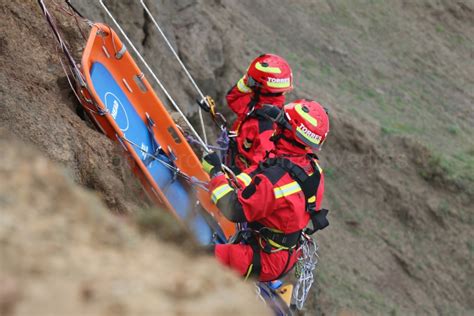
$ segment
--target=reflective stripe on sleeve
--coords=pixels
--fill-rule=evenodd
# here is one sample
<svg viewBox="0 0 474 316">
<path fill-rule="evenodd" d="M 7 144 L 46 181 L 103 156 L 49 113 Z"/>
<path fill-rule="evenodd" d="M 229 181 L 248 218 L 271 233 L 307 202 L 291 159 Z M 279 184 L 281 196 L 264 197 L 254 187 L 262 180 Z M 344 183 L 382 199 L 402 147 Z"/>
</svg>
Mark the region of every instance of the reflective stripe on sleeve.
<svg viewBox="0 0 474 316">
<path fill-rule="evenodd" d="M 230 192 L 234 190 L 233 189 L 229 184 L 225 184 L 218 187 L 214 190 L 212 191 L 211 198 L 212 202 L 215 204 L 224 196 Z"/>
<path fill-rule="evenodd" d="M 242 172 L 238 176 L 237 174 L 237 178 L 243 182 L 245 186 L 248 186 L 251 182 L 252 179 L 251 178 L 248 174 Z"/>
<path fill-rule="evenodd" d="M 274 188 L 274 194 L 276 199 L 294 194 L 301 191 L 301 186 L 300 188 L 299 184 L 295 181 L 288 184 L 284 185 L 283 186 Z"/>
<path fill-rule="evenodd" d="M 244 83 L 244 77 L 243 77 L 238 81 L 237 86 L 238 90 L 242 93 L 249 93 L 253 91 Z"/>
</svg>

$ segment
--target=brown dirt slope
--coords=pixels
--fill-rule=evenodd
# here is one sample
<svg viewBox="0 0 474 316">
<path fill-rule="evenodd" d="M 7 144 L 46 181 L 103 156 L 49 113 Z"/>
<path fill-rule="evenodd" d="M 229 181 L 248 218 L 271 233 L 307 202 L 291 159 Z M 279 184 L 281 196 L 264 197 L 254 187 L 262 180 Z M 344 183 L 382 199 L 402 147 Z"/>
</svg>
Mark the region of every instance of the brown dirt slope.
<svg viewBox="0 0 474 316">
<path fill-rule="evenodd" d="M 95 193 L 80 188 L 63 169 L 26 144 L 18 141 L 4 129 L 0 129 L 0 145 L 3 149 L 0 158 L 0 248 L 0 315 L 214 315 L 266 314 L 264 306 L 258 303 L 251 286 L 242 283 L 230 272 L 219 266 L 211 258 L 197 255 L 191 256 L 176 247 L 139 234 L 131 225 L 122 219 L 111 215 Z"/>
<path fill-rule="evenodd" d="M 1 3 L 0 77 L 0 209 L 0 315 L 152 315 L 265 314 L 266 310 L 255 298 L 253 286 L 245 284 L 210 258 L 182 250 L 190 247 L 177 247 L 138 233 L 132 218 L 113 217 L 110 212 L 141 214 L 149 207 L 141 189 L 132 176 L 122 154 L 111 141 L 94 130 L 75 114 L 75 104 L 64 79 L 51 36 L 35 1 L 14 1 Z M 173 239 L 179 231 L 161 226 L 160 236 Z M 77 32 L 66 24 L 66 31 L 77 37 Z M 182 236 L 179 242 L 192 243 Z M 76 184 L 92 189 L 87 191 Z"/>
<path fill-rule="evenodd" d="M 473 245 L 474 147 L 473 66 L 472 59 L 474 29 L 472 0 L 368 1 L 320 0 L 241 0 L 182 0 L 178 1 L 148 1 L 177 50 L 204 91 L 216 97 L 221 105 L 226 90 L 241 76 L 253 56 L 266 51 L 277 53 L 288 58 L 294 70 L 296 90 L 288 98 L 316 97 L 331 109 L 332 131 L 321 155 L 327 178 L 326 204 L 331 210 L 331 227 L 317 235 L 322 249 L 317 284 L 308 306 L 308 314 L 419 314 L 462 315 L 473 313 Z M 111 210 L 124 211 L 140 209 L 144 202 L 135 198 L 140 192 L 115 146 L 77 117 L 60 68 L 51 36 L 33 1 L 12 1 L 1 5 L 0 66 L 0 124 L 66 167 L 77 182 L 96 190 Z M 169 89 L 190 116 L 195 116 L 194 93 L 136 1 L 109 1 L 111 7 Z M 73 1 L 90 19 L 107 20 L 95 1 Z M 65 30 L 79 39 L 72 23 L 65 20 Z"/>
</svg>

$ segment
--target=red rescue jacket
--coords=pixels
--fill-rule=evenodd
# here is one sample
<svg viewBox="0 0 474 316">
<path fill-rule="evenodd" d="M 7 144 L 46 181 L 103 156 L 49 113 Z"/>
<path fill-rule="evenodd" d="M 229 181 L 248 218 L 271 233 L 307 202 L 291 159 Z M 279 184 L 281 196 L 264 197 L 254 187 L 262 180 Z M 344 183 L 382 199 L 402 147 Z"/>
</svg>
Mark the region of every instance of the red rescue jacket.
<svg viewBox="0 0 474 316">
<path fill-rule="evenodd" d="M 257 164 L 264 159 L 266 153 L 274 149 L 274 144 L 270 140 L 275 128 L 274 123 L 268 120 L 247 115 L 251 109 L 252 105 L 252 100 L 255 100 L 253 105 L 254 109 L 259 109 L 264 104 L 271 104 L 282 108 L 285 101 L 285 96 L 280 94 L 279 96 L 262 94 L 258 95 L 245 85 L 244 81 L 242 78 L 228 93 L 226 96 L 227 103 L 231 110 L 237 114 L 237 119 L 233 124 L 232 129 L 237 135 L 235 138 L 235 145 L 236 153 L 230 153 L 230 155 L 235 155 L 234 164 L 241 170 L 247 169 L 251 165 Z"/>
<path fill-rule="evenodd" d="M 252 166 L 237 176 L 241 189 L 234 189 L 224 174 L 211 179 L 210 187 L 213 202 L 222 210 L 226 208 L 240 208 L 245 216 L 245 221 L 259 224 L 286 234 L 294 233 L 303 230 L 309 223 L 310 217 L 306 209 L 306 200 L 300 186 L 287 172 L 280 168 L 272 167 L 259 171 L 258 166 Z M 298 257 L 298 251 L 283 250 L 271 254 L 261 251 L 261 271 L 259 279 L 265 281 L 273 280 L 292 268 Z M 225 245 L 217 245 L 215 249 L 215 255 L 221 262 L 235 269 L 242 275 L 246 274 L 252 262 L 253 252 L 250 246 L 245 244 L 229 244 Z M 324 178 L 321 168 L 316 164 L 317 170 L 314 170 L 305 150 L 281 140 L 285 145 L 285 149 L 277 148 L 272 152 L 278 157 L 284 157 L 305 170 L 308 175 L 318 171 L 320 175 L 319 187 L 315 188 L 316 210 L 321 207 L 324 189 Z"/>
</svg>

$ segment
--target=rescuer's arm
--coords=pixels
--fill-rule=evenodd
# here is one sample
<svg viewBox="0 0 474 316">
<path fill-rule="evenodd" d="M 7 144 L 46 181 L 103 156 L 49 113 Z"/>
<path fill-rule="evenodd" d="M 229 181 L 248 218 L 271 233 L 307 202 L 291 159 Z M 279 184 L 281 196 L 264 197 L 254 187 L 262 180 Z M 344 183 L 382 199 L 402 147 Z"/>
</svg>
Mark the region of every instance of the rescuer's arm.
<svg viewBox="0 0 474 316">
<path fill-rule="evenodd" d="M 240 117 L 246 115 L 249 110 L 248 106 L 251 100 L 253 93 L 252 89 L 247 85 L 246 77 L 244 76 L 230 89 L 226 96 L 226 100 L 228 105 L 230 109 Z"/>
<path fill-rule="evenodd" d="M 220 175 L 212 179 L 210 184 L 211 192 L 211 199 L 228 219 L 234 222 L 251 222 L 267 216 L 273 211 L 275 196 L 274 198 L 273 186 L 269 180 L 263 175 L 257 175 L 252 179 L 246 173 L 242 173 L 237 176 L 238 182 L 242 185 L 242 189 L 237 189 L 232 186 L 224 175 Z"/>
</svg>

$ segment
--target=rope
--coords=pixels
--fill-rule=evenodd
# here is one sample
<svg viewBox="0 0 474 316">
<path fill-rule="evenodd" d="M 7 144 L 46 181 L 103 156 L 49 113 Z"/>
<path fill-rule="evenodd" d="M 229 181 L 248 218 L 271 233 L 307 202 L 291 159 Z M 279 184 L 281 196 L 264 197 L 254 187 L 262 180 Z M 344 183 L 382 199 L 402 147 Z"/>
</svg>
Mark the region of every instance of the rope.
<svg viewBox="0 0 474 316">
<path fill-rule="evenodd" d="M 313 271 L 317 266 L 319 257 L 317 252 L 319 248 L 315 240 L 308 236 L 304 235 L 304 239 L 301 246 L 301 254 L 296 264 L 295 273 L 297 279 L 293 290 L 292 297 L 292 304 L 296 305 L 299 310 L 301 310 L 308 296 L 311 287 L 314 281 Z"/>
<path fill-rule="evenodd" d="M 38 0 L 38 3 L 46 19 L 46 20 L 50 27 L 60 47 L 68 62 L 70 71 L 75 80 L 79 85 L 83 87 L 87 87 L 84 79 L 81 72 L 76 63 L 65 42 L 61 36 L 54 20 L 52 16 L 49 12 L 43 0 Z M 66 70 L 65 72 L 68 77 L 68 82 L 70 78 Z M 62 11 L 65 9 L 61 7 Z M 53 3 L 58 6 L 54 1 Z M 75 89 L 72 90 L 76 93 Z M 63 11 L 69 14 L 69 12 Z M 63 67 L 64 70 L 64 64 Z"/>
<path fill-rule="evenodd" d="M 145 11 L 150 18 L 157 29 L 170 49 L 180 65 L 188 78 L 198 93 L 201 99 L 210 107 L 210 105 L 207 100 L 203 93 L 198 86 L 188 70 L 174 49 L 167 37 L 146 5 L 144 0 L 140 0 L 140 2 Z M 207 137 L 201 108 L 199 108 L 199 116 L 203 134 L 205 141 L 207 145 Z"/>
<path fill-rule="evenodd" d="M 192 185 L 196 186 L 207 192 L 209 191 L 207 187 L 207 182 L 201 181 L 194 177 L 192 177 L 183 172 L 178 168 L 170 164 L 169 164 L 153 154 L 148 153 L 146 150 L 142 149 L 139 145 L 128 139 L 117 135 L 118 138 L 130 144 L 142 152 L 156 161 L 157 161 L 169 169 L 174 173 L 180 176 Z"/>
<path fill-rule="evenodd" d="M 207 143 L 203 141 L 182 111 L 171 96 L 164 86 L 158 78 L 145 60 L 133 44 L 120 25 L 116 20 L 112 14 L 104 3 L 103 0 L 99 0 L 99 2 L 113 22 L 119 30 L 135 53 L 139 57 L 141 61 L 145 66 L 156 82 L 160 87 L 177 112 L 182 116 L 184 120 L 191 130 L 206 152 L 210 152 L 209 148 L 207 147 Z"/>
<path fill-rule="evenodd" d="M 229 147 L 229 138 L 226 131 L 221 131 L 221 132 L 219 136 L 216 141 L 217 146 L 212 145 L 208 145 L 208 148 L 214 151 L 219 151 L 224 155 L 227 151 Z M 185 137 L 187 141 L 191 144 L 200 146 L 201 145 L 194 137 L 190 135 L 186 135 Z M 181 127 L 180 129 L 182 131 L 183 131 Z"/>
<path fill-rule="evenodd" d="M 76 98 L 81 102 L 82 98 L 78 94 L 75 86 L 72 81 L 74 81 L 87 88 L 85 81 L 72 56 L 65 42 L 62 38 L 51 15 L 47 9 L 43 0 L 37 0 L 47 21 L 51 28 L 60 48 L 65 55 L 68 61 L 68 68 L 59 55 L 58 58 L 65 74 L 66 74 L 67 80 Z M 149 153 L 133 142 L 121 136 L 120 139 L 129 143 L 155 160 L 162 164 L 176 174 L 180 176 L 191 184 L 196 186 L 208 192 L 207 183 L 199 180 L 186 174 L 177 168 L 167 163 L 156 156 Z M 198 138 L 194 140 L 206 150 L 210 151 L 197 134 Z M 70 12 L 64 11 L 68 16 L 73 14 Z M 59 7 L 58 3 L 52 2 L 57 6 Z M 70 78 L 70 72 L 74 80 Z M 94 110 L 88 109 L 90 111 Z M 115 49 L 115 42 L 114 47 Z"/>
</svg>

